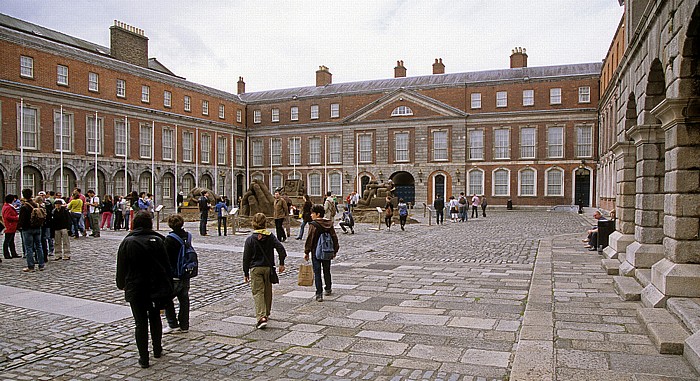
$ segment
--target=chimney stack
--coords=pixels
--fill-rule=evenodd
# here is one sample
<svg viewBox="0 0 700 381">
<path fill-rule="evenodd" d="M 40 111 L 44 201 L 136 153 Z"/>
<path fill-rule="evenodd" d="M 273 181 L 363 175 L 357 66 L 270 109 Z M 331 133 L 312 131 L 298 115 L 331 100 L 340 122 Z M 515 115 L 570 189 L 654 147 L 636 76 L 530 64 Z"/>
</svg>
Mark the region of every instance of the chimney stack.
<svg viewBox="0 0 700 381">
<path fill-rule="evenodd" d="M 143 30 L 124 23 L 114 19 L 114 25 L 110 27 L 110 51 L 112 58 L 143 67 L 148 68 L 148 39 L 144 34 Z"/>
<path fill-rule="evenodd" d="M 237 84 L 237 94 L 241 94 L 245 93 L 245 83 L 242 76 L 240 76 L 238 81 Z"/>
<path fill-rule="evenodd" d="M 322 65 L 318 67 L 320 68 L 316 72 L 316 86 L 318 87 L 320 86 L 324 86 L 332 84 L 332 75 L 330 72 L 328 67 Z"/>
<path fill-rule="evenodd" d="M 435 62 L 432 66 L 433 68 L 433 74 L 444 74 L 445 72 L 445 66 L 442 62 L 442 60 L 441 58 L 437 59 L 436 57 Z"/>
<path fill-rule="evenodd" d="M 510 68 L 522 68 L 527 67 L 527 59 L 528 57 L 526 53 L 526 48 L 517 47 L 512 50 L 512 54 L 510 56 Z"/>
<path fill-rule="evenodd" d="M 407 71 L 402 60 L 398 60 L 400 61 L 397 61 L 397 66 L 394 68 L 395 72 L 395 78 L 406 77 Z"/>
</svg>

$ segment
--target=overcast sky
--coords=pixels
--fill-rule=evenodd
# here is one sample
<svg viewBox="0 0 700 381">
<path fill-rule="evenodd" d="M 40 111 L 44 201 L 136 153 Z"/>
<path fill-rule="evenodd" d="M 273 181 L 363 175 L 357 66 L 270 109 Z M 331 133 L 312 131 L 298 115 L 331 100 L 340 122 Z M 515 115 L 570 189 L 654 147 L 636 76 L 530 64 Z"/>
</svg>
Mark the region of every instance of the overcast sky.
<svg viewBox="0 0 700 381">
<path fill-rule="evenodd" d="M 572 63 L 599 62 L 604 58 L 623 12 L 617 0 L 390 0 L 318 1 L 238 1 L 88 0 L 51 1 L 41 0 L 1 0 L 0 12 L 82 39 L 109 47 L 109 28 L 116 19 L 144 30 L 149 40 L 149 57 L 154 57 L 176 74 L 191 81 L 234 93 L 239 75 L 244 77 L 247 92 L 315 85 L 315 72 L 321 64 L 329 67 L 335 83 L 391 78 L 397 60 L 404 60 L 408 76 L 431 75 L 434 58 L 442 58 L 448 73 L 508 68 L 510 51 L 515 47 L 527 48 L 529 67 Z"/>
</svg>

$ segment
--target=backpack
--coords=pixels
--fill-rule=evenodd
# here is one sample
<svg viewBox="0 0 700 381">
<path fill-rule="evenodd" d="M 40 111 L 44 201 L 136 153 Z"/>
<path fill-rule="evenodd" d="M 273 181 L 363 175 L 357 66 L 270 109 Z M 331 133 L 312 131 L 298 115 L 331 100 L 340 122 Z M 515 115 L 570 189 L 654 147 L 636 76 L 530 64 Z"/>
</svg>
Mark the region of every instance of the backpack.
<svg viewBox="0 0 700 381">
<path fill-rule="evenodd" d="M 322 229 L 321 233 L 318 240 L 316 249 L 315 254 L 316 259 L 321 260 L 332 260 L 335 256 L 334 243 L 331 235 L 328 230 L 324 229 L 320 224 L 314 222 L 318 229 Z"/>
<path fill-rule="evenodd" d="M 181 247 L 178 256 L 174 276 L 179 279 L 189 279 L 198 276 L 198 261 L 197 254 L 191 244 L 191 240 L 192 238 L 190 233 L 188 233 L 186 242 L 182 240 L 182 238 L 172 231 L 168 235 L 180 243 Z"/>
<path fill-rule="evenodd" d="M 406 204 L 399 204 L 398 208 L 399 210 L 399 215 L 402 216 L 407 216 L 408 214 L 408 208 Z"/>
<path fill-rule="evenodd" d="M 40 206 L 34 207 L 32 205 L 32 211 L 30 217 L 30 228 L 41 228 L 46 220 L 46 210 Z"/>
<path fill-rule="evenodd" d="M 459 202 L 459 204 L 466 205 L 467 203 L 466 198 L 464 197 L 460 197 Z"/>
</svg>

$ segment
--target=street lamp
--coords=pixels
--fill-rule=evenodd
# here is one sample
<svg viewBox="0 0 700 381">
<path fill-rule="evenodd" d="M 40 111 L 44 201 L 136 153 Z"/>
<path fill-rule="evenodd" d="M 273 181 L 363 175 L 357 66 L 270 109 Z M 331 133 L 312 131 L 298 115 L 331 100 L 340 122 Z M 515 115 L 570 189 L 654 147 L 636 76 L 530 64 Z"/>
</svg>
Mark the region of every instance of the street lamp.
<svg viewBox="0 0 700 381">
<path fill-rule="evenodd" d="M 420 168 L 417 174 L 418 178 L 419 178 L 419 182 L 422 183 L 423 181 L 423 173 L 421 169 Z"/>
<path fill-rule="evenodd" d="M 459 169 L 456 170 L 456 172 L 455 176 L 456 174 L 457 183 L 460 184 L 461 180 L 461 174 Z"/>
</svg>

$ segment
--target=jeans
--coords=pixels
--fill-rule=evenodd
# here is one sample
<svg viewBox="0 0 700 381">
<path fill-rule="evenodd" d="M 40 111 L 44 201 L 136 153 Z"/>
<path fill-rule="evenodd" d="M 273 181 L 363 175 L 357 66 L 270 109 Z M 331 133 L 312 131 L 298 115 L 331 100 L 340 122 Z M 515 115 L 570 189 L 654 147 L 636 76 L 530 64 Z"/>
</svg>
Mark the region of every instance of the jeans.
<svg viewBox="0 0 700 381">
<path fill-rule="evenodd" d="M 385 216 L 385 225 L 390 229 L 392 222 L 392 217 L 390 216 Z"/>
<path fill-rule="evenodd" d="M 3 244 L 3 252 L 5 259 L 9 259 L 13 257 L 18 257 L 16 250 L 14 239 L 16 233 L 7 233 L 6 231 Z"/>
<path fill-rule="evenodd" d="M 472 207 L 472 211 L 471 216 L 473 218 L 478 218 L 479 213 L 478 210 L 478 206 L 473 205 Z"/>
<path fill-rule="evenodd" d="M 486 217 L 485 211 L 487 206 L 485 205 L 483 205 L 481 206 L 482 210 L 482 216 L 485 217 Z"/>
<path fill-rule="evenodd" d="M 353 225 L 351 225 L 345 222 L 346 221 L 341 221 L 339 224 L 344 233 L 347 232 L 346 228 L 347 226 L 354 235 L 354 229 Z"/>
<path fill-rule="evenodd" d="M 121 211 L 118 211 L 114 213 L 114 230 L 118 230 L 122 227 L 123 221 L 123 216 Z"/>
<path fill-rule="evenodd" d="M 303 238 L 305 226 L 307 223 L 306 221 L 302 219 L 302 221 L 297 239 L 301 239 Z"/>
<path fill-rule="evenodd" d="M 40 236 L 41 246 L 41 250 L 44 257 L 44 262 L 48 261 L 48 254 L 53 251 L 53 245 L 51 241 L 50 232 L 51 234 L 49 226 L 45 226 L 40 228 L 41 238 Z"/>
<path fill-rule="evenodd" d="M 70 215 L 71 215 L 72 227 L 71 231 L 73 232 L 73 237 L 78 238 L 81 232 L 84 232 L 84 228 L 81 228 L 80 223 L 81 217 L 82 219 L 82 215 L 81 213 L 77 213 L 71 212 Z"/>
<path fill-rule="evenodd" d="M 208 211 L 200 211 L 200 227 L 199 225 L 200 235 L 202 235 L 203 236 L 207 234 L 207 227 Z"/>
<path fill-rule="evenodd" d="M 228 235 L 227 234 L 227 217 L 221 217 L 221 216 L 217 218 L 217 223 L 218 235 L 221 236 L 221 230 L 223 224 L 224 233 L 224 236 Z"/>
<path fill-rule="evenodd" d="M 331 260 L 319 260 L 315 257 L 315 253 L 311 252 L 310 255 L 312 259 L 312 264 L 314 272 L 315 283 L 316 291 L 316 295 L 321 295 L 324 288 L 322 282 L 321 271 L 323 271 L 323 279 L 325 283 L 325 290 L 330 291 L 332 287 L 331 272 L 330 273 Z"/>
<path fill-rule="evenodd" d="M 168 324 L 171 328 L 179 328 L 182 330 L 189 330 L 189 321 L 190 303 L 189 296 L 190 282 L 189 278 L 184 280 L 174 280 L 174 288 L 175 296 L 178 300 L 179 306 L 179 312 L 176 317 L 175 308 L 172 298 L 165 306 L 165 313 Z"/>
<path fill-rule="evenodd" d="M 159 310 L 152 301 L 148 300 L 142 301 L 134 301 L 130 302 L 132 312 L 135 322 L 135 338 L 140 358 L 144 360 L 149 360 L 148 341 L 148 330 L 150 325 L 152 344 L 154 353 L 162 351 L 162 325 Z"/>
<path fill-rule="evenodd" d="M 35 255 L 38 262 L 39 268 L 43 268 L 45 265 L 44 256 L 41 247 L 41 228 L 30 228 L 26 229 L 23 229 L 21 234 L 23 239 L 27 263 L 27 267 L 31 269 L 35 268 Z"/>
<path fill-rule="evenodd" d="M 443 224 L 444 222 L 444 210 L 436 210 L 436 224 Z"/>
<path fill-rule="evenodd" d="M 284 220 L 284 218 L 280 218 L 273 220 L 275 221 L 276 231 L 277 238 L 281 241 L 287 240 L 286 239 L 286 235 L 285 230 L 283 226 Z"/>
<path fill-rule="evenodd" d="M 465 222 L 468 220 L 468 210 L 469 210 L 468 206 L 460 206 L 459 209 L 460 217 L 460 221 Z"/>
</svg>

